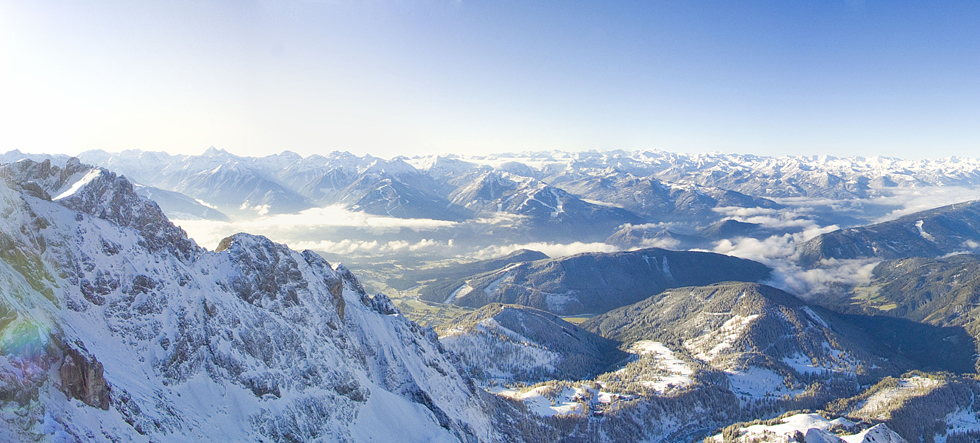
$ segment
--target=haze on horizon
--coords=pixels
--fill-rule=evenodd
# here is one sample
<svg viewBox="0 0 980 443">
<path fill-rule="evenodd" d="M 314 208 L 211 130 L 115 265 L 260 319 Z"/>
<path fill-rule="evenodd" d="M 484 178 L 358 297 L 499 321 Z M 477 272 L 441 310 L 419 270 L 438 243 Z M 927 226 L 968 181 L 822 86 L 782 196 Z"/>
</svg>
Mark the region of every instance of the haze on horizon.
<svg viewBox="0 0 980 443">
<path fill-rule="evenodd" d="M 88 149 L 139 149 L 198 155 L 211 145 L 239 155 L 259 156 L 290 150 L 305 155 L 340 150 L 386 157 L 447 152 L 477 154 L 531 150 L 652 149 L 680 152 L 718 151 L 770 155 L 894 156 L 910 159 L 976 155 L 980 146 L 980 4 L 966 1 L 944 2 L 941 9 L 928 2 L 895 3 L 848 1 L 822 3 L 665 1 L 604 4 L 589 2 L 494 2 L 439 0 L 283 2 L 104 2 L 80 4 L 66 2 L 6 0 L 0 3 L 0 150 L 75 154 Z"/>
</svg>

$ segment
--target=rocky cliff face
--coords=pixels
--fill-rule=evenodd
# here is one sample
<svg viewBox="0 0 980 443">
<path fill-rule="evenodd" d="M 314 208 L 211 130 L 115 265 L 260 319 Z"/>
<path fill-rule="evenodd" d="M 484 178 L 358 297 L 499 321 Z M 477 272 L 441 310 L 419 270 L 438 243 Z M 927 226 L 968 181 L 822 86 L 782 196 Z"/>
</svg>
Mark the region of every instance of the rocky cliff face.
<svg viewBox="0 0 980 443">
<path fill-rule="evenodd" d="M 0 166 L 0 213 L 0 362 L 1 439 L 16 441 L 41 439 L 99 441 L 201 441 L 309 441 L 422 440 L 441 441 L 496 440 L 479 395 L 447 355 L 432 332 L 404 319 L 384 296 L 368 297 L 352 274 L 341 265 L 331 265 L 313 252 L 298 252 L 260 237 L 240 233 L 223 241 L 219 251 L 210 252 L 198 247 L 165 218 L 155 203 L 139 197 L 125 178 L 71 161 L 63 169 L 29 161 Z"/>
</svg>

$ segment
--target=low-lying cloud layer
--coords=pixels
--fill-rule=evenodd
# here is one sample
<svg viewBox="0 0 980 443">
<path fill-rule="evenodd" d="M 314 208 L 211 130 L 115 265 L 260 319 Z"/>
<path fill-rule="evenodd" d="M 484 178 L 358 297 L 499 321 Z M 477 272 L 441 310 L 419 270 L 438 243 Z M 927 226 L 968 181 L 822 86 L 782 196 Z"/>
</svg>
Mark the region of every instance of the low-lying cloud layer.
<svg viewBox="0 0 980 443">
<path fill-rule="evenodd" d="M 414 243 L 401 240 L 382 242 L 375 240 L 355 240 L 346 239 L 338 241 L 305 241 L 289 243 L 291 248 L 299 250 L 307 249 L 341 255 L 348 254 L 379 254 L 424 251 L 439 248 L 449 248 L 453 247 L 453 241 L 444 242 L 428 239 L 424 239 Z"/>
<path fill-rule="evenodd" d="M 836 225 L 827 227 L 812 227 L 797 233 L 772 236 L 762 240 L 751 238 L 725 239 L 716 243 L 713 252 L 754 260 L 770 266 L 774 271 L 769 284 L 800 296 L 807 297 L 832 291 L 834 285 L 856 285 L 870 283 L 871 271 L 881 260 L 835 260 L 824 263 L 817 269 L 803 269 L 796 264 L 799 256 L 799 246 L 808 240 L 822 234 L 836 230 Z"/>
<path fill-rule="evenodd" d="M 823 261 L 815 269 L 804 269 L 796 265 L 801 244 L 814 237 L 838 229 L 837 225 L 822 226 L 812 218 L 817 207 L 866 217 L 870 215 L 869 224 L 891 220 L 910 214 L 952 204 L 980 199 L 980 190 L 960 187 L 930 187 L 926 188 L 897 188 L 888 190 L 888 195 L 871 199 L 844 201 L 840 200 L 799 198 L 780 200 L 791 207 L 779 210 L 760 208 L 717 208 L 716 211 L 728 218 L 772 228 L 790 229 L 798 232 L 771 236 L 765 239 L 735 238 L 718 241 L 711 251 L 758 261 L 772 267 L 774 271 L 771 284 L 803 297 L 832 292 L 837 285 L 860 285 L 870 283 L 873 269 L 882 260 L 872 259 Z"/>
<path fill-rule="evenodd" d="M 888 221 L 917 212 L 968 201 L 980 200 L 980 189 L 976 189 L 960 187 L 928 187 L 926 188 L 895 188 L 889 196 L 870 200 L 869 203 L 890 206 L 897 206 L 901 208 L 891 211 L 876 222 Z"/>
<path fill-rule="evenodd" d="M 512 244 L 488 247 L 467 255 L 468 258 L 478 260 L 494 258 L 504 256 L 520 249 L 527 249 L 541 252 L 552 258 L 572 255 L 589 252 L 615 252 L 621 249 L 605 243 L 588 243 L 576 242 L 565 244 L 557 243 L 533 242 L 522 244 Z"/>
<path fill-rule="evenodd" d="M 457 223 L 448 221 L 425 219 L 405 219 L 372 215 L 367 213 L 350 211 L 338 206 L 309 209 L 295 214 L 284 214 L 243 221 L 227 222 L 204 220 L 174 220 L 175 224 L 182 227 L 199 245 L 213 248 L 222 238 L 241 232 L 266 236 L 274 241 L 285 243 L 296 249 L 304 249 L 298 245 L 309 241 L 302 240 L 318 233 L 325 235 L 332 232 L 331 228 L 342 228 L 355 229 L 367 235 L 378 236 L 386 234 L 395 234 L 406 228 L 414 232 L 433 231 L 455 227 Z M 347 248 L 356 241 L 347 239 L 334 241 L 334 245 L 343 243 Z"/>
<path fill-rule="evenodd" d="M 586 243 L 580 242 L 564 243 L 536 242 L 496 245 L 474 249 L 462 247 L 451 239 L 453 229 L 465 226 L 454 222 L 424 219 L 404 219 L 371 215 L 333 206 L 307 210 L 299 213 L 264 217 L 246 221 L 226 222 L 203 220 L 175 220 L 198 244 L 213 248 L 225 237 L 240 232 L 262 235 L 297 250 L 307 249 L 342 256 L 394 256 L 398 255 L 427 256 L 434 259 L 457 256 L 475 260 L 500 257 L 520 249 L 530 249 L 542 252 L 551 257 L 558 257 L 587 252 L 612 252 L 620 249 L 604 243 Z M 506 215 L 490 219 L 479 220 L 474 222 L 497 226 L 515 223 L 520 217 Z M 405 228 L 416 234 L 415 239 L 404 238 Z M 422 238 L 427 232 L 441 236 Z"/>
<path fill-rule="evenodd" d="M 817 223 L 809 218 L 813 210 L 806 207 L 787 209 L 754 208 L 732 207 L 719 207 L 712 210 L 723 215 L 727 219 L 731 219 L 746 223 L 757 224 L 767 228 L 790 229 L 809 229 L 818 228 Z"/>
</svg>

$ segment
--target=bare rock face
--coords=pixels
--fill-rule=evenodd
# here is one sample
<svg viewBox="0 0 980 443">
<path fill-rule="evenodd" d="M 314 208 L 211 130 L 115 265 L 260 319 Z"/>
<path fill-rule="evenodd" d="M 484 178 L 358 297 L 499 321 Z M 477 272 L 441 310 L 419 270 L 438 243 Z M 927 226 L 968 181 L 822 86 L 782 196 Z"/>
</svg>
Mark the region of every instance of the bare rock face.
<svg viewBox="0 0 980 443">
<path fill-rule="evenodd" d="M 103 410 L 108 410 L 110 403 L 110 389 L 103 376 L 103 366 L 95 357 L 90 355 L 80 343 L 63 345 L 64 358 L 59 372 L 62 380 L 62 388 L 66 395 L 79 400 L 90 406 L 99 408 Z"/>
</svg>

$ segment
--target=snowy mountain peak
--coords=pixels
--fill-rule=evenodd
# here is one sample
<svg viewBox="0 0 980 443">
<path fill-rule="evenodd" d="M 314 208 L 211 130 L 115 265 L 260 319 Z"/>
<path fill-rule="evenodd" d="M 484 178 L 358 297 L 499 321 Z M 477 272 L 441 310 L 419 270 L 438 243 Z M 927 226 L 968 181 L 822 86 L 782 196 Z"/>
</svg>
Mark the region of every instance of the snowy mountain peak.
<svg viewBox="0 0 980 443">
<path fill-rule="evenodd" d="M 369 297 L 347 268 L 331 265 L 311 251 L 297 252 L 259 236 L 237 234 L 223 241 L 219 253 L 199 249 L 165 218 L 156 205 L 137 195 L 127 179 L 71 161 L 62 169 L 43 163 L 24 162 L 0 167 L 0 198 L 5 216 L 0 222 L 0 309 L 5 320 L 0 326 L 0 409 L 0 440 L 111 441 L 303 441 L 326 440 L 355 441 L 466 441 L 494 435 L 480 398 L 428 330 L 401 317 L 386 296 Z M 46 189 L 59 190 L 84 171 L 99 171 L 63 198 L 53 202 L 43 197 Z"/>
<path fill-rule="evenodd" d="M 215 157 L 230 156 L 232 155 L 223 149 L 219 149 L 213 146 L 211 146 L 202 153 L 202 157 Z"/>
</svg>

